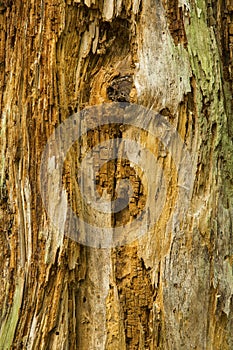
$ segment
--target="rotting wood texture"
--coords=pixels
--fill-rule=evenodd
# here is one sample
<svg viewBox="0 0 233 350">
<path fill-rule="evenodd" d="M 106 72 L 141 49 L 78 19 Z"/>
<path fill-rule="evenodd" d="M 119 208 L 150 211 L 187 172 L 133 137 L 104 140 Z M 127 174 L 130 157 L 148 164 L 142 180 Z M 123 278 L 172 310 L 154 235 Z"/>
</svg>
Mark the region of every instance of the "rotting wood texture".
<svg viewBox="0 0 233 350">
<path fill-rule="evenodd" d="M 142 0 L 26 0 L 0 1 L 0 150 L 1 154 L 0 179 L 0 349 L 27 349 L 153 350 L 157 349 L 176 350 L 199 349 L 233 350 L 233 145 L 232 71 L 233 67 L 233 6 L 231 0 Z M 145 205 L 147 190 L 131 163 L 125 159 L 109 162 L 99 169 L 96 179 L 97 192 L 101 195 L 106 192 L 113 200 L 116 196 L 117 179 L 130 179 L 133 190 L 129 205 L 122 212 L 96 219 L 81 206 L 77 186 L 77 165 L 87 149 L 94 147 L 101 140 L 129 137 L 140 140 L 148 148 L 153 146 L 168 187 L 164 209 L 155 227 L 138 240 L 127 245 L 108 249 L 94 248 L 83 246 L 52 229 L 40 196 L 40 175 L 41 155 L 48 139 L 59 125 L 71 115 L 93 105 L 115 102 L 127 102 L 136 103 L 161 114 L 178 132 L 190 153 L 194 172 L 192 195 L 188 210 L 183 217 L 183 207 L 176 208 L 177 216 L 182 216 L 182 221 L 167 227 L 177 196 L 176 170 L 171 157 L 159 142 L 152 144 L 148 133 L 117 125 L 91 130 L 83 140 L 84 148 L 77 142 L 69 151 L 64 166 L 63 179 L 70 205 L 78 215 L 87 214 L 92 221 L 98 220 L 113 227 L 131 222 Z"/>
</svg>

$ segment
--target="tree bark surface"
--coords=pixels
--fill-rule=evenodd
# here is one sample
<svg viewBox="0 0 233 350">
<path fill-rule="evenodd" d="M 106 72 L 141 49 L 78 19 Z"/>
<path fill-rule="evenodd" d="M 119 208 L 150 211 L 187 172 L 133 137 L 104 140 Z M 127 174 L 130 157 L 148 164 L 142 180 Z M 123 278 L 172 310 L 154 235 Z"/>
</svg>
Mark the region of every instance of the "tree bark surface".
<svg viewBox="0 0 233 350">
<path fill-rule="evenodd" d="M 200 349 L 207 350 L 233 350 L 233 120 L 232 97 L 233 62 L 233 6 L 231 0 L 33 0 L 29 1 L 5 0 L 0 2 L 0 105 L 1 113 L 0 150 L 1 154 L 0 175 L 0 349 L 135 350 L 159 349 L 174 350 Z M 130 178 L 134 190 L 128 207 L 118 213 L 96 217 L 92 212 L 85 212 L 77 184 L 77 166 L 87 149 L 94 147 L 101 140 L 113 140 L 115 135 L 140 141 L 147 148 L 153 148 L 163 175 L 167 190 L 161 214 L 157 222 L 145 235 L 127 244 L 109 248 L 85 246 L 54 229 L 41 199 L 41 157 L 47 141 L 57 127 L 71 115 L 88 107 L 108 103 L 111 108 L 115 101 L 140 105 L 162 116 L 179 134 L 191 157 L 193 173 L 184 175 L 190 180 L 191 195 L 187 208 L 176 204 L 178 194 L 177 171 L 171 155 L 158 140 L 154 142 L 149 134 L 132 127 L 122 128 L 116 125 L 107 126 L 88 132 L 82 143 L 76 142 L 68 152 L 64 166 L 63 179 L 70 205 L 78 215 L 87 215 L 91 223 L 99 222 L 114 227 L 131 222 L 143 208 L 147 195 L 147 190 L 130 162 L 124 159 L 110 162 L 100 168 L 97 187 L 100 194 L 115 195 L 117 178 Z M 173 151 L 179 159 L 181 150 L 174 145 Z"/>
</svg>

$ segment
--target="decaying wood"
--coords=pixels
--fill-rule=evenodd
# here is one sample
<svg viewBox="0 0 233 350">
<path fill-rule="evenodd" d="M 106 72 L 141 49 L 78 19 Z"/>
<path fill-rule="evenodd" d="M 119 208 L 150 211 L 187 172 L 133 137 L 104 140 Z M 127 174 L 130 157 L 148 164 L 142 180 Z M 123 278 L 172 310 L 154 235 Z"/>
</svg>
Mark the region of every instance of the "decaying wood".
<svg viewBox="0 0 233 350">
<path fill-rule="evenodd" d="M 0 349 L 120 349 L 178 349 L 233 349 L 233 164 L 232 158 L 233 120 L 232 100 L 233 8 L 231 1 L 192 0 L 35 0 L 27 1 L 0 1 L 0 105 L 1 111 L 0 220 Z M 156 226 L 140 239 L 125 246 L 106 249 L 85 247 L 65 236 L 61 237 L 51 226 L 40 196 L 40 175 L 41 155 L 48 139 L 58 125 L 72 114 L 92 105 L 125 101 L 139 104 L 160 113 L 177 129 L 191 155 L 194 172 L 190 205 L 181 222 L 174 220 L 172 227 L 166 227 L 177 197 L 176 172 L 170 156 L 156 144 L 155 150 L 167 181 L 168 188 L 165 207 Z M 131 221 L 143 207 L 146 192 L 129 162 L 125 161 L 100 168 L 97 188 L 101 195 L 105 190 L 114 197 L 116 175 L 124 179 L 129 173 L 134 187 L 133 198 L 127 210 L 106 218 L 110 225 L 119 225 Z M 75 182 L 77 159 L 83 152 L 82 147 L 76 143 L 67 156 L 63 177 L 71 205 L 77 212 L 81 211 Z M 87 135 L 87 143 L 92 147 L 100 137 L 110 138 L 109 133 L 134 136 L 135 130 L 120 130 L 113 126 Z M 151 138 L 143 132 L 139 135 L 143 144 L 149 147 Z M 177 211 L 178 216 L 184 212 L 181 206 Z"/>
</svg>

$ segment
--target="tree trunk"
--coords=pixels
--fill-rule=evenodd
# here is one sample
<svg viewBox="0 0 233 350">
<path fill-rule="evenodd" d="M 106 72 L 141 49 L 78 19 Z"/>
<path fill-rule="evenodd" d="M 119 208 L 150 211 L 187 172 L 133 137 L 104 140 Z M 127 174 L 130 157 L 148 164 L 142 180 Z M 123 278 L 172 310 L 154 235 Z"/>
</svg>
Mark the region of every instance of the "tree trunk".
<svg viewBox="0 0 233 350">
<path fill-rule="evenodd" d="M 1 45 L 0 50 L 1 155 L 0 176 L 1 249 L 0 258 L 0 349 L 88 349 L 92 350 L 161 349 L 181 350 L 194 349 L 233 349 L 233 163 L 232 159 L 233 119 L 232 99 L 233 57 L 233 6 L 230 0 L 63 0 L 37 1 L 4 0 L 0 2 Z M 89 164 L 97 166 L 96 189 L 100 198 L 106 197 L 111 209 L 103 213 L 87 204 L 81 199 L 88 193 L 88 172 L 80 191 L 78 167 L 91 149 L 99 161 Z M 72 122 L 84 131 L 86 123 L 90 129 L 68 141 L 74 145 L 66 151 L 63 173 L 52 179 L 46 166 L 54 167 L 64 149 L 57 146 L 71 136 L 58 127 L 75 113 Z M 125 157 L 132 151 L 122 152 L 124 140 L 131 139 L 134 154 L 139 144 L 142 166 Z M 109 198 L 116 204 L 128 200 L 126 207 L 114 211 Z M 142 212 L 144 216 L 148 229 L 144 230 L 136 219 Z M 120 233 L 117 239 L 107 242 L 104 227 L 109 234 Z M 87 222 L 96 229 L 96 239 L 89 235 Z M 68 217 L 68 207 L 72 209 L 78 222 Z M 127 225 L 135 222 L 131 233 L 127 233 Z M 130 124 L 123 119 L 130 110 Z M 157 191 L 153 198 L 148 195 L 156 186 Z M 62 182 L 64 186 L 60 193 L 56 185 Z M 154 158 L 157 165 L 156 172 L 152 162 Z M 153 128 L 146 127 L 148 119 Z M 99 142 L 104 150 L 97 149 Z"/>
</svg>

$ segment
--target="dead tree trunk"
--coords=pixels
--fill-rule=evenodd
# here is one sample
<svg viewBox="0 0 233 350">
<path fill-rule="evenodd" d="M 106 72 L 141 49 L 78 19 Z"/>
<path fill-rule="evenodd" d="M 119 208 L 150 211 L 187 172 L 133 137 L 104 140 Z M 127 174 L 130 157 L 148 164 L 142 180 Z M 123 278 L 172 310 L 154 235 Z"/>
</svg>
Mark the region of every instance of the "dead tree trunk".
<svg viewBox="0 0 233 350">
<path fill-rule="evenodd" d="M 0 173 L 0 241 L 0 349 L 88 349 L 92 350 L 161 349 L 181 350 L 194 349 L 233 349 L 233 163 L 232 159 L 233 117 L 232 102 L 233 36 L 233 6 L 231 0 L 68 0 L 32 1 L 5 0 L 0 2 L 0 85 L 1 130 L 0 149 L 1 154 Z M 132 126 L 109 125 L 89 130 L 81 142 L 76 142 L 67 154 L 62 176 L 63 186 L 66 190 L 69 205 L 77 215 L 87 215 L 90 223 L 102 223 L 108 227 L 120 228 L 134 221 L 144 207 L 150 186 L 143 183 L 143 172 L 138 171 L 128 159 L 120 159 L 120 147 L 117 148 L 118 156 L 99 168 L 96 183 L 98 194 L 116 197 L 118 179 L 129 179 L 133 189 L 127 206 L 122 210 L 102 216 L 99 212 L 88 211 L 81 200 L 81 194 L 78 189 L 77 171 L 78 161 L 100 141 L 131 138 L 154 153 L 162 173 L 166 187 L 166 194 L 160 215 L 152 227 L 140 237 L 107 247 L 84 245 L 79 239 L 80 230 L 74 240 L 52 227 L 53 217 L 46 212 L 41 193 L 41 158 L 47 142 L 58 126 L 73 114 L 91 106 L 107 103 L 111 110 L 118 102 L 143 106 L 179 134 L 183 149 L 174 144 L 170 149 L 159 140 L 153 141 L 148 131 Z M 176 202 L 182 187 L 177 175 L 184 166 L 181 159 L 184 147 L 191 158 L 191 173 L 182 173 L 190 189 L 188 203 Z M 151 215 L 161 201 L 155 197 L 151 204 Z M 153 172 L 149 159 L 144 156 L 145 168 Z"/>
</svg>

